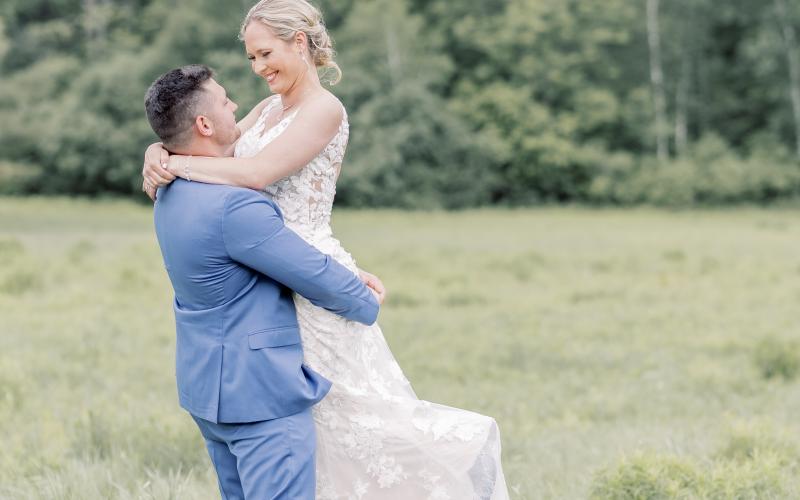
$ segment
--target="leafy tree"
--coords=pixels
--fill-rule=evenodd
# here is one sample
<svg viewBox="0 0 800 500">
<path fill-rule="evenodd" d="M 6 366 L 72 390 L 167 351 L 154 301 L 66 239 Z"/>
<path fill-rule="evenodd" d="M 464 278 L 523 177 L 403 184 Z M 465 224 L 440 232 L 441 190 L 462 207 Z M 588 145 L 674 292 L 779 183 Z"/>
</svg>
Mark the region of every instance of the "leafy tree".
<svg viewBox="0 0 800 500">
<path fill-rule="evenodd" d="M 468 135 L 468 131 L 433 90 L 447 79 L 451 66 L 449 60 L 441 55 L 440 41 L 422 29 L 422 18 L 409 13 L 403 1 L 380 0 L 356 5 L 337 35 L 339 46 L 344 48 L 340 57 L 345 77 L 338 90 L 351 115 L 351 143 L 340 183 L 339 196 L 344 202 L 356 205 L 393 205 L 411 207 L 447 206 L 452 207 L 466 206 L 488 202 L 493 183 L 493 172 L 487 168 L 487 154 Z"/>
<path fill-rule="evenodd" d="M 332 89 L 346 105 L 351 123 L 350 145 L 339 185 L 338 203 L 361 206 L 460 207 L 491 203 L 524 204 L 555 201 L 638 202 L 721 203 L 770 200 L 797 194 L 800 135 L 800 47 L 800 3 L 781 0 L 760 3 L 747 0 L 674 0 L 659 2 L 656 22 L 659 32 L 657 65 L 648 39 L 648 2 L 652 8 L 656 0 L 588 2 L 577 0 L 319 0 L 336 42 L 345 79 Z M 0 191 L 96 194 L 107 193 L 138 194 L 142 149 L 154 138 L 144 118 L 142 96 L 149 83 L 166 69 L 190 63 L 209 63 L 244 112 L 268 93 L 265 83 L 252 74 L 237 36 L 239 24 L 253 0 L 5 0 L 0 7 L 0 121 L 7 125 L 0 136 Z M 652 85 L 651 62 L 662 76 Z M 660 104 L 654 107 L 654 88 Z M 652 159 L 660 151 L 660 165 Z"/>
</svg>

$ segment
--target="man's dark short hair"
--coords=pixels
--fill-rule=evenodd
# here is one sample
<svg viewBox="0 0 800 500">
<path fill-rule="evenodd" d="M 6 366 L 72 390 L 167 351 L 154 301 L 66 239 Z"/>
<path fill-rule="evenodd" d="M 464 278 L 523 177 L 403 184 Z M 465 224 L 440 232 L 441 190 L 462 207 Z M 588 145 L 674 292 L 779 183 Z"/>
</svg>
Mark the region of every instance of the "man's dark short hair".
<svg viewBox="0 0 800 500">
<path fill-rule="evenodd" d="M 170 71 L 162 75 L 151 84 L 145 95 L 145 107 L 148 120 L 152 128 L 165 145 L 183 145 L 190 139 L 192 126 L 198 113 L 198 104 L 201 99 L 203 90 L 202 85 L 213 76 L 213 71 L 205 65 L 188 65 Z"/>
</svg>

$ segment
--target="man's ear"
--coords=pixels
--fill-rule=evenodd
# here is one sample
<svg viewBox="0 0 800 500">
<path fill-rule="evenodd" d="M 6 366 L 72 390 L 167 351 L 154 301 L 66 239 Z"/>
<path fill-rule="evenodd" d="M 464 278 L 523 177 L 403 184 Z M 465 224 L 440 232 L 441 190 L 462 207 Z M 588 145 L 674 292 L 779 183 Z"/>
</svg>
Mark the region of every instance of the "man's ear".
<svg viewBox="0 0 800 500">
<path fill-rule="evenodd" d="M 203 115 L 198 115 L 195 119 L 195 127 L 197 131 L 201 136 L 205 137 L 209 137 L 213 135 L 214 131 L 213 124 L 209 118 Z"/>
</svg>

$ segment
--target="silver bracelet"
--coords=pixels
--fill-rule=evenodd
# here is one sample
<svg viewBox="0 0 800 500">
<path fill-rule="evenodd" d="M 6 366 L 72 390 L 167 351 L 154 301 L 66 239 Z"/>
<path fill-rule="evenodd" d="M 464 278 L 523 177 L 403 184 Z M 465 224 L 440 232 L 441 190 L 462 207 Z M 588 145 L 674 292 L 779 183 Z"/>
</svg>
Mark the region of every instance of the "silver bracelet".
<svg viewBox="0 0 800 500">
<path fill-rule="evenodd" d="M 187 181 L 192 182 L 189 169 L 189 162 L 192 156 L 190 155 L 185 158 L 183 172 L 184 170 L 184 176 Z"/>
</svg>

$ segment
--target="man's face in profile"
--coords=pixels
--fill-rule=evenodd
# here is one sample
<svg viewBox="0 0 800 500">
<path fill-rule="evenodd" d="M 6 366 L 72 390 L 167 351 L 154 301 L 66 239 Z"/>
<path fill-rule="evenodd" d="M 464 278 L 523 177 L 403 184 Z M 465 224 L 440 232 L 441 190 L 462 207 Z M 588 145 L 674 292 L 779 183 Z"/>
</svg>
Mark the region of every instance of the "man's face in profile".
<svg viewBox="0 0 800 500">
<path fill-rule="evenodd" d="M 226 147 L 231 145 L 240 137 L 240 131 L 236 126 L 236 118 L 234 113 L 238 107 L 236 103 L 229 99 L 225 89 L 212 78 L 207 81 L 202 85 L 205 93 L 203 106 L 206 116 L 211 120 L 213 128 L 213 133 L 211 138 L 220 145 Z"/>
</svg>

